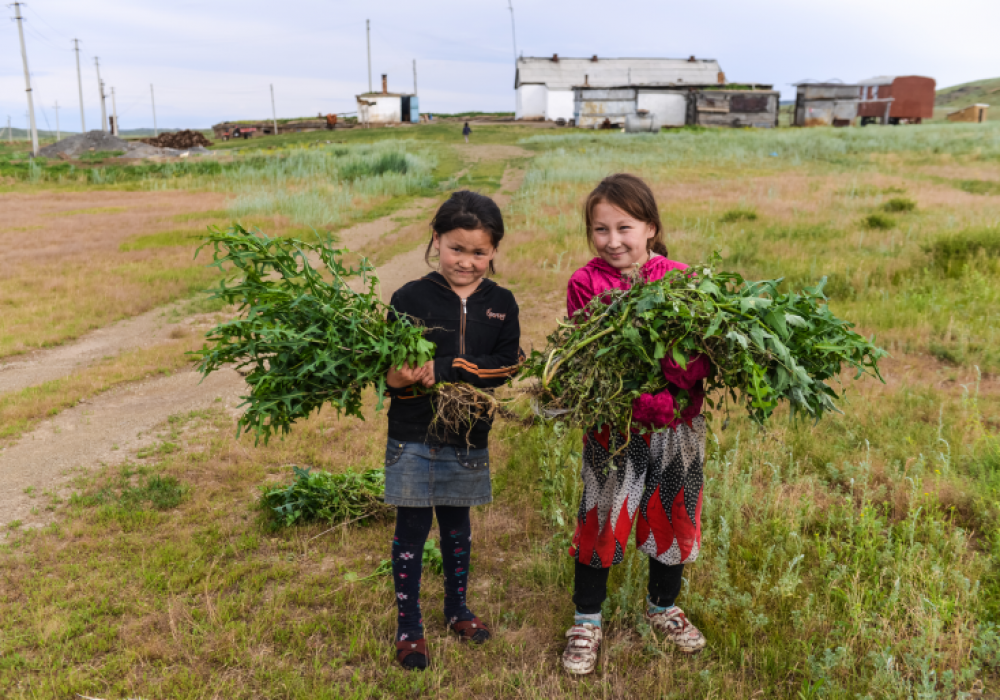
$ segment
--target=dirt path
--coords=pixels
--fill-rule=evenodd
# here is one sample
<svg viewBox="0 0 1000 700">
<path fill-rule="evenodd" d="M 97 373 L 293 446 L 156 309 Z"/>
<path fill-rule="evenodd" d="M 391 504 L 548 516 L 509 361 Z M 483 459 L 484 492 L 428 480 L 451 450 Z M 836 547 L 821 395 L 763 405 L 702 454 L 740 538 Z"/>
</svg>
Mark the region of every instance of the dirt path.
<svg viewBox="0 0 1000 700">
<path fill-rule="evenodd" d="M 190 317 L 180 320 L 170 320 L 174 310 L 181 310 L 184 306 L 180 303 L 154 310 L 91 332 L 71 343 L 18 356 L 9 362 L 0 361 L 0 394 L 15 391 L 67 376 L 105 358 L 128 351 L 152 346 L 166 341 L 178 333 L 200 321 L 200 317 Z"/>
<path fill-rule="evenodd" d="M 41 495 L 47 491 L 63 495 L 74 468 L 89 470 L 104 464 L 117 465 L 132 457 L 137 449 L 154 444 L 157 440 L 152 431 L 172 415 L 219 406 L 233 411 L 241 402 L 239 397 L 247 385 L 235 371 L 224 371 L 211 375 L 201 384 L 201 375 L 193 371 L 184 371 L 171 376 L 118 387 L 92 400 L 65 411 L 46 421 L 14 445 L 0 452 L 0 528 L 13 521 L 21 521 L 26 526 L 41 525 L 48 521 L 44 506 L 49 501 Z"/>
<path fill-rule="evenodd" d="M 99 466 L 121 464 L 138 449 L 157 442 L 153 431 L 171 416 L 218 405 L 234 411 L 247 385 L 235 371 L 220 371 L 200 383 L 200 375 L 191 370 L 120 387 L 56 415 L 0 453 L 0 528 L 16 520 L 27 526 L 40 526 L 51 520 L 42 492 L 67 493 L 74 470 L 90 471 Z M 166 339 L 179 325 L 192 323 L 192 318 L 173 323 L 159 309 L 94 332 L 73 343 L 40 351 L 0 366 L 0 394 L 69 375 L 95 361 L 131 349 L 152 345 Z M 387 217 L 352 227 L 337 233 L 344 246 L 357 250 L 400 227 L 400 220 L 431 214 L 439 199 L 427 198 Z M 379 265 L 383 297 L 387 299 L 401 285 L 426 273 L 422 244 Z M 471 145 L 458 147 L 467 160 L 524 157 L 531 153 L 513 146 Z M 524 169 L 508 169 L 494 198 L 504 208 L 523 179 Z"/>
</svg>

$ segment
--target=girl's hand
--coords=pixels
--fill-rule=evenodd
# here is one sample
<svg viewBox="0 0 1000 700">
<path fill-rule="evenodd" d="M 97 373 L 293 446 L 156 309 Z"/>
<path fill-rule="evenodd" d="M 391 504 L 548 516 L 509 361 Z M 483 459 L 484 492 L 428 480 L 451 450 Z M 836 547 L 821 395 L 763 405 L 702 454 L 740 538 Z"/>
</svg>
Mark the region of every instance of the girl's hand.
<svg viewBox="0 0 1000 700">
<path fill-rule="evenodd" d="M 433 359 L 420 367 L 408 365 L 398 368 L 390 368 L 386 380 L 388 385 L 393 388 L 400 389 L 416 384 L 420 384 L 426 387 L 431 387 L 434 383 L 434 370 Z"/>
</svg>

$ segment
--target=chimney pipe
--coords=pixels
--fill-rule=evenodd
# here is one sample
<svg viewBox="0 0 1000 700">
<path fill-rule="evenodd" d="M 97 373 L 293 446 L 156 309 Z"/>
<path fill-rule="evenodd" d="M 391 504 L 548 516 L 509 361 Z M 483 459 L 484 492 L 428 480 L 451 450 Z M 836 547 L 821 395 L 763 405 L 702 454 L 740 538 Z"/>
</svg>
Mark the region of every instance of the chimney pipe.
<svg viewBox="0 0 1000 700">
<path fill-rule="evenodd" d="M 559 58 L 557 53 L 554 53 L 552 59 L 550 59 L 554 62 L 559 62 Z"/>
<path fill-rule="evenodd" d="M 387 83 L 387 74 L 382 74 L 382 93 L 384 94 L 388 94 Z"/>
</svg>

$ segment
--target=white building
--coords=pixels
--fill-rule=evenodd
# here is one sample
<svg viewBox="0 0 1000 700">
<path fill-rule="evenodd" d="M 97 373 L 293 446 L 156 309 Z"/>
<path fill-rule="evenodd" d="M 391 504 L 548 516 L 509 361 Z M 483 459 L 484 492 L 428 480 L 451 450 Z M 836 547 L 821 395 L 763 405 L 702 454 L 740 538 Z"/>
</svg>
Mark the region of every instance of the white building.
<svg viewBox="0 0 1000 700">
<path fill-rule="evenodd" d="M 625 58 L 564 58 L 554 55 L 550 58 L 522 57 L 518 59 L 515 81 L 516 99 L 515 119 L 570 120 L 574 118 L 574 87 L 610 88 L 628 86 L 675 86 L 679 87 L 712 85 L 725 83 L 725 76 L 715 59 L 685 59 Z"/>
<path fill-rule="evenodd" d="M 408 122 L 419 123 L 419 104 L 417 95 L 402 93 L 389 93 L 387 83 L 387 75 L 382 75 L 382 93 L 366 93 L 356 96 L 358 117 L 359 123 L 365 125 L 381 125 Z"/>
</svg>

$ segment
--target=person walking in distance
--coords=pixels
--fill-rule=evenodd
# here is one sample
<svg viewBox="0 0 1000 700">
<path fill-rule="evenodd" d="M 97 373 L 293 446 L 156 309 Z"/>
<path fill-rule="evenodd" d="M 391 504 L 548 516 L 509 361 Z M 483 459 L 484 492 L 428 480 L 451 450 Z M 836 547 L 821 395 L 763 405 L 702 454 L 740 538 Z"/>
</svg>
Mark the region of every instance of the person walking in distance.
<svg viewBox="0 0 1000 700">
<path fill-rule="evenodd" d="M 469 137 L 472 132 L 468 122 L 465 122 L 462 132 L 466 143 L 469 143 Z"/>
</svg>

